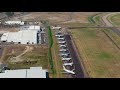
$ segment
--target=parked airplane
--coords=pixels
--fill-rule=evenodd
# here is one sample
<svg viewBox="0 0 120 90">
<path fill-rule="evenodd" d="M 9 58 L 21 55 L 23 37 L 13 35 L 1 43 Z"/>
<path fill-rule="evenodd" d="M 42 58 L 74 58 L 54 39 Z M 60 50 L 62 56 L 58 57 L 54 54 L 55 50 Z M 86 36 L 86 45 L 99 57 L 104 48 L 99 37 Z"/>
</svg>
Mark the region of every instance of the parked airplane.
<svg viewBox="0 0 120 90">
<path fill-rule="evenodd" d="M 60 45 L 60 47 L 68 47 L 65 45 Z"/>
<path fill-rule="evenodd" d="M 56 34 L 55 36 L 59 38 L 62 37 L 64 37 L 64 35 L 62 34 Z"/>
<path fill-rule="evenodd" d="M 74 70 L 75 69 L 71 70 L 66 69 L 64 65 L 63 66 L 63 70 L 67 72 L 65 73 L 75 74 Z"/>
<path fill-rule="evenodd" d="M 59 50 L 60 52 L 65 51 L 69 51 L 66 49 L 61 49 Z"/>
<path fill-rule="evenodd" d="M 67 61 L 71 60 L 71 58 L 66 58 L 62 57 L 62 60 L 66 60 Z"/>
<path fill-rule="evenodd" d="M 67 42 L 65 41 L 58 41 L 59 44 L 65 44 Z"/>
<path fill-rule="evenodd" d="M 69 63 L 65 63 L 62 65 L 67 66 L 67 65 L 72 66 L 73 64 L 73 62 Z"/>
<path fill-rule="evenodd" d="M 59 37 L 56 39 L 61 40 L 65 40 L 65 38 L 59 38 Z"/>
<path fill-rule="evenodd" d="M 70 53 L 60 53 L 60 56 L 66 56 L 66 57 L 70 55 Z"/>
</svg>

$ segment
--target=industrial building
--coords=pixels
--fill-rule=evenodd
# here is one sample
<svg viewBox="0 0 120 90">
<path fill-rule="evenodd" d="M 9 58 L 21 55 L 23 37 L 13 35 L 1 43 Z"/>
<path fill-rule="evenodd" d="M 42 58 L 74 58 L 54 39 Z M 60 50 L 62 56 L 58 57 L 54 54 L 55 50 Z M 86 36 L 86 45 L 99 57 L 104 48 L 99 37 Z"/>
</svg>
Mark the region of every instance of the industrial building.
<svg viewBox="0 0 120 90">
<path fill-rule="evenodd" d="M 1 41 L 4 42 L 13 42 L 17 44 L 38 44 L 39 43 L 38 40 L 38 32 L 37 31 L 29 30 L 22 30 L 24 31 L 12 32 L 8 32 L 3 34 L 1 38 Z M 40 40 L 42 38 L 39 38 L 39 42 Z"/>
<path fill-rule="evenodd" d="M 30 69 L 26 69 L 12 70 L 6 70 L 2 73 L 0 73 L 0 78 L 48 78 L 48 71 L 47 70 L 43 70 L 42 67 L 30 67 Z"/>
<path fill-rule="evenodd" d="M 8 32 L 3 34 L 1 38 L 1 41 L 4 42 L 14 42 L 16 44 L 41 44 L 41 33 L 43 33 L 43 32 L 40 28 L 40 26 L 35 26 L 31 25 L 33 26 L 24 26 L 20 28 L 20 31 L 16 32 Z"/>
</svg>

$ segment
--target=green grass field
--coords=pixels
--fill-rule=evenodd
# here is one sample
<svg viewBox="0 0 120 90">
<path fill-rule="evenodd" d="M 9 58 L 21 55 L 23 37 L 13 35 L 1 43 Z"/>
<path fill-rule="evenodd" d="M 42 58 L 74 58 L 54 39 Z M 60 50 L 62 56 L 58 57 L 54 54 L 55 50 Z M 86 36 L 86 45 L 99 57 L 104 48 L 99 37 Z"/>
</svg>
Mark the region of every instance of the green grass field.
<svg viewBox="0 0 120 90">
<path fill-rule="evenodd" d="M 83 60 L 85 67 L 85 68 L 88 73 L 90 77 L 98 77 L 102 78 L 109 77 L 120 77 L 120 70 L 119 72 L 120 64 L 120 52 L 116 47 L 109 39 L 101 30 L 102 29 L 96 28 L 82 28 L 80 29 L 76 29 L 70 30 L 72 34 L 75 41 L 76 45 L 77 46 Z"/>
<path fill-rule="evenodd" d="M 101 17 L 99 16 L 95 16 L 95 21 L 97 25 L 101 25 L 102 24 L 101 19 Z"/>
<path fill-rule="evenodd" d="M 116 26 L 120 26 L 120 14 L 116 14 L 114 15 L 110 17 L 109 17 L 112 22 L 113 25 Z"/>
<path fill-rule="evenodd" d="M 109 36 L 109 38 L 110 36 L 112 40 L 116 43 L 119 48 L 120 48 L 120 37 L 114 32 L 110 29 L 103 29 Z"/>
</svg>

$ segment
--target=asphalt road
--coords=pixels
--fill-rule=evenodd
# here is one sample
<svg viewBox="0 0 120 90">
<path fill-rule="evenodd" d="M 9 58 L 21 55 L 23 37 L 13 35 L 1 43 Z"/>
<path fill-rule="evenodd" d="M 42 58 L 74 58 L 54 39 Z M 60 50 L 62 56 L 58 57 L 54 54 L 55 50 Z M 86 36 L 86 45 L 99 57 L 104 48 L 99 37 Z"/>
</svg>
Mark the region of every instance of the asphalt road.
<svg viewBox="0 0 120 90">
<path fill-rule="evenodd" d="M 114 32 L 118 35 L 120 36 L 120 31 L 116 28 L 118 27 L 113 26 L 111 22 L 108 18 L 109 16 L 114 15 L 120 13 L 120 12 L 113 12 L 115 13 L 110 13 L 105 15 L 105 16 L 102 17 L 102 21 L 103 21 L 105 25 L 102 27 L 108 27 Z"/>
<path fill-rule="evenodd" d="M 84 74 L 80 63 L 79 60 L 79 59 L 74 48 L 73 47 L 70 35 L 68 34 L 66 35 L 65 36 L 65 37 L 67 44 L 69 50 L 74 64 L 75 68 L 75 74 L 76 72 L 75 78 L 84 78 Z"/>
<path fill-rule="evenodd" d="M 116 29 L 118 28 L 113 27 L 109 28 L 114 32 L 119 36 L 120 36 L 120 30 Z"/>
<path fill-rule="evenodd" d="M 108 17 L 112 15 L 119 14 L 120 12 L 112 12 L 114 13 L 110 13 L 103 16 L 102 19 L 105 25 L 105 26 L 112 27 L 113 27 L 112 23 L 108 20 Z"/>
</svg>

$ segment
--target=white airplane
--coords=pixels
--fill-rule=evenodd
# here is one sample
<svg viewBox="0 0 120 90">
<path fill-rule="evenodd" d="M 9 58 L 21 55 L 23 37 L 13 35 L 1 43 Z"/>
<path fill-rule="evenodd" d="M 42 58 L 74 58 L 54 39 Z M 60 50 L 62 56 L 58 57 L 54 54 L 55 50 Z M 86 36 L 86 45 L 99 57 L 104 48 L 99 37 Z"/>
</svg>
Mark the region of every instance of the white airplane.
<svg viewBox="0 0 120 90">
<path fill-rule="evenodd" d="M 65 38 L 56 38 L 59 40 L 65 40 Z"/>
<path fill-rule="evenodd" d="M 71 70 L 66 69 L 64 65 L 63 66 L 63 70 L 67 72 L 65 73 L 75 74 L 74 70 L 75 69 Z"/>
<path fill-rule="evenodd" d="M 63 51 L 67 51 L 67 49 L 61 49 L 58 51 L 62 52 Z"/>
<path fill-rule="evenodd" d="M 62 57 L 63 56 L 67 56 L 65 57 L 69 56 L 70 53 L 61 53 L 60 56 Z"/>
<path fill-rule="evenodd" d="M 67 66 L 67 65 L 72 66 L 73 65 L 73 61 L 72 63 L 65 63 L 62 65 Z"/>
<path fill-rule="evenodd" d="M 60 45 L 60 47 L 68 47 L 65 45 Z"/>
<path fill-rule="evenodd" d="M 59 34 L 61 35 L 57 34 L 55 36 L 59 38 L 64 36 L 65 35 Z"/>
<path fill-rule="evenodd" d="M 58 41 L 59 44 L 63 44 L 67 42 L 65 41 Z"/>
<path fill-rule="evenodd" d="M 71 60 L 71 58 L 63 58 L 62 56 L 62 60 L 66 60 L 67 61 Z"/>
</svg>

